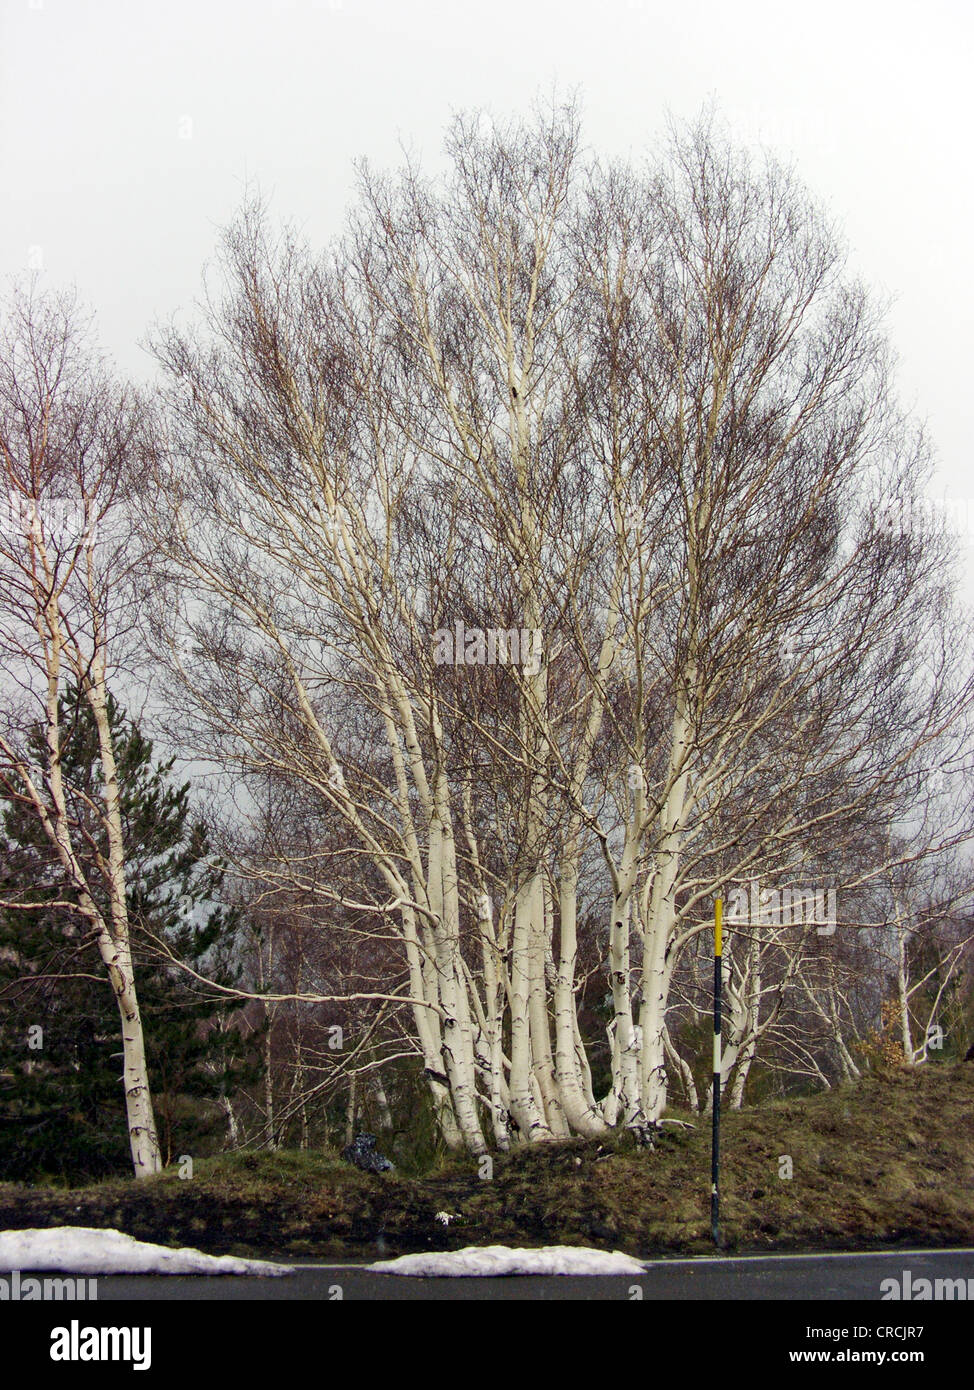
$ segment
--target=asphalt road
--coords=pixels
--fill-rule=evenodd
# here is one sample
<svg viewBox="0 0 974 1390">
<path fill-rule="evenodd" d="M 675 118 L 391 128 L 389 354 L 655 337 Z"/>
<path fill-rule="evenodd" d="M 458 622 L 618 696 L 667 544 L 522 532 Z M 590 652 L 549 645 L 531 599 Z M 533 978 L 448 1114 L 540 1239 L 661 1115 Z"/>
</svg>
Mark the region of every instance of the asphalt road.
<svg viewBox="0 0 974 1390">
<path fill-rule="evenodd" d="M 758 1256 L 652 1261 L 643 1276 L 603 1277 L 422 1278 L 377 1274 L 360 1265 L 300 1265 L 292 1276 L 280 1278 L 173 1276 L 115 1276 L 98 1278 L 98 1301 L 125 1300 L 396 1301 L 419 1300 L 596 1301 L 643 1300 L 842 1300 L 849 1299 L 880 1300 L 883 1279 L 901 1279 L 908 1269 L 913 1279 L 974 1279 L 974 1249 L 933 1251 L 902 1251 L 860 1254 Z"/>
</svg>

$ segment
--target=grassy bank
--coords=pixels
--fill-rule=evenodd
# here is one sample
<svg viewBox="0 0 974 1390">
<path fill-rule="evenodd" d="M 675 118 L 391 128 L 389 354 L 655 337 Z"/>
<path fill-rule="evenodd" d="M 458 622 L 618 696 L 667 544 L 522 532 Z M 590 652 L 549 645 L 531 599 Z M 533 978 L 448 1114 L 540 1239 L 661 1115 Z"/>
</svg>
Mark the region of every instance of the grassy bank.
<svg viewBox="0 0 974 1390">
<path fill-rule="evenodd" d="M 693 1116 L 696 1129 L 666 1125 L 663 1141 L 652 1152 L 636 1150 L 626 1138 L 539 1146 L 494 1158 L 493 1178 L 482 1180 L 473 1161 L 454 1161 L 421 1178 L 361 1174 L 330 1153 L 235 1154 L 198 1162 L 190 1181 L 169 1172 L 142 1184 L 117 1180 L 72 1190 L 0 1184 L 0 1229 L 66 1224 L 116 1227 L 141 1239 L 197 1246 L 213 1253 L 274 1253 L 298 1259 L 357 1258 L 493 1242 L 527 1245 L 555 1243 L 609 1246 L 641 1256 L 709 1251 L 709 1120 Z M 937 1246 L 974 1243 L 974 1065 L 960 1062 L 892 1072 L 831 1093 L 728 1114 L 722 1127 L 724 1244 L 731 1250 L 848 1249 L 900 1244 Z"/>
</svg>

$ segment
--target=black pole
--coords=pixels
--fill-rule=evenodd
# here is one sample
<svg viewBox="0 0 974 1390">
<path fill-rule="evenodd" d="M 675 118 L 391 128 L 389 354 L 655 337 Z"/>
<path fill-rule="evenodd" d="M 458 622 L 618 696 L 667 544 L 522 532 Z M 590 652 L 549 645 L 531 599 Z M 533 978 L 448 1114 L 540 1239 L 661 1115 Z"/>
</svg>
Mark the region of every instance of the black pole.
<svg viewBox="0 0 974 1390">
<path fill-rule="evenodd" d="M 711 1229 L 714 1245 L 719 1247 L 719 1142 L 721 1071 L 721 1000 L 722 978 L 722 900 L 719 896 L 715 901 L 713 1013 L 714 1022 L 712 1113 L 711 1213 Z"/>
</svg>

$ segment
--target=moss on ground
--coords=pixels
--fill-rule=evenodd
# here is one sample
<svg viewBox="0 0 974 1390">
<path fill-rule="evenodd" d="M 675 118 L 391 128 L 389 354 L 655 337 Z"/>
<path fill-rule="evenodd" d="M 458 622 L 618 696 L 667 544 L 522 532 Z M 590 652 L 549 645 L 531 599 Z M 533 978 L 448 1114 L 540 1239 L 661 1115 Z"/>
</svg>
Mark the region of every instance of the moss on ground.
<svg viewBox="0 0 974 1390">
<path fill-rule="evenodd" d="M 65 1224 L 115 1227 L 142 1239 L 197 1246 L 213 1253 L 276 1254 L 303 1260 L 357 1258 L 493 1242 L 611 1246 L 638 1256 L 709 1251 L 709 1121 L 686 1116 L 696 1128 L 665 1125 L 663 1138 L 653 1151 L 638 1150 L 627 1136 L 536 1146 L 493 1158 L 493 1178 L 483 1181 L 473 1160 L 455 1159 L 423 1177 L 361 1174 L 332 1153 L 238 1153 L 197 1161 L 190 1181 L 171 1170 L 140 1184 L 120 1179 L 73 1189 L 0 1184 L 0 1229 Z M 859 1249 L 901 1244 L 937 1246 L 974 1242 L 974 1064 L 955 1063 L 892 1071 L 825 1094 L 728 1113 L 722 1126 L 722 1227 L 726 1248 L 736 1251 Z M 792 1178 L 781 1177 L 785 1156 L 791 1160 Z"/>
</svg>

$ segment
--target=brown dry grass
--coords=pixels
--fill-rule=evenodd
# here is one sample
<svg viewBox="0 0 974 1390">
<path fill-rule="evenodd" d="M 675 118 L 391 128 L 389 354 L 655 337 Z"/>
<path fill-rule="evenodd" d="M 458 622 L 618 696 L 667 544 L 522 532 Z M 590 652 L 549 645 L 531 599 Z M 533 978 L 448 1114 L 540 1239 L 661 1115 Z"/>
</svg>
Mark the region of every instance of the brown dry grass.
<svg viewBox="0 0 974 1390">
<path fill-rule="evenodd" d="M 0 1228 L 73 1224 L 117 1227 L 139 1238 L 239 1253 L 276 1253 L 297 1258 L 351 1258 L 497 1242 L 524 1245 L 556 1243 L 612 1246 L 641 1256 L 709 1251 L 709 1122 L 698 1117 L 692 1131 L 669 1126 L 654 1152 L 639 1151 L 625 1138 L 538 1146 L 496 1159 L 492 1180 L 481 1180 L 473 1163 L 459 1160 L 424 1178 L 361 1175 L 329 1154 L 238 1154 L 201 1162 L 190 1182 L 165 1174 L 145 1184 L 117 1181 L 66 1191 L 0 1185 Z M 854 1249 L 902 1244 L 937 1246 L 974 1242 L 974 1064 L 957 1063 L 888 1071 L 830 1093 L 727 1114 L 722 1131 L 722 1228 L 725 1247 L 734 1250 Z M 778 1176 L 784 1155 L 792 1160 L 791 1180 Z M 453 1218 L 447 1226 L 435 1218 L 443 1210 Z"/>
</svg>

